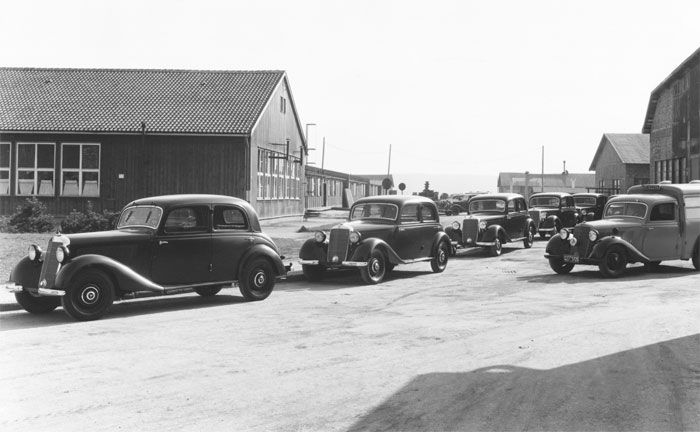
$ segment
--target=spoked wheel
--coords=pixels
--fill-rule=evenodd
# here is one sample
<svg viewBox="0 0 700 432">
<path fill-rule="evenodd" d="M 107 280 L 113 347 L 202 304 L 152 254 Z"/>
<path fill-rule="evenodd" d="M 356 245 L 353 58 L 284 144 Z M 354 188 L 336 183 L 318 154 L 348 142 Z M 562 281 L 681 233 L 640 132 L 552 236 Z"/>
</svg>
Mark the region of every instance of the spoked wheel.
<svg viewBox="0 0 700 432">
<path fill-rule="evenodd" d="M 447 265 L 450 252 L 450 246 L 444 241 L 440 243 L 436 252 L 436 256 L 430 261 L 432 272 L 439 273 L 444 271 Z"/>
<path fill-rule="evenodd" d="M 104 272 L 97 270 L 86 270 L 78 275 L 67 290 L 65 295 L 62 298 L 62 304 L 66 313 L 73 318 L 80 321 L 86 321 L 99 319 L 103 316 L 112 304 L 114 300 L 114 286 L 110 278 Z"/>
<path fill-rule="evenodd" d="M 491 256 L 500 256 L 502 252 L 502 244 L 499 238 L 495 238 L 493 246 L 489 246 L 489 252 Z"/>
<path fill-rule="evenodd" d="M 30 313 L 37 314 L 44 314 L 52 311 L 61 305 L 61 299 L 58 297 L 35 296 L 28 292 L 23 291 L 15 293 L 15 298 L 18 304 L 25 310 Z"/>
<path fill-rule="evenodd" d="M 360 267 L 360 275 L 364 283 L 369 284 L 378 284 L 383 280 L 387 272 L 387 261 L 383 253 L 378 250 L 374 250 L 371 254 L 366 267 Z"/>
<path fill-rule="evenodd" d="M 269 296 L 274 288 L 276 275 L 270 262 L 263 258 L 258 258 L 253 260 L 244 267 L 239 283 L 239 290 L 246 300 L 253 301 L 258 301 L 263 300 Z"/>
<path fill-rule="evenodd" d="M 523 241 L 524 248 L 531 248 L 533 244 L 534 240 L 534 234 L 532 230 L 528 227 L 525 234 L 525 238 Z"/>
<path fill-rule="evenodd" d="M 201 287 L 195 288 L 195 292 L 201 296 L 204 297 L 209 297 L 214 296 L 221 291 L 222 288 L 217 286 L 213 286 L 211 287 Z"/>
<path fill-rule="evenodd" d="M 600 272 L 605 276 L 614 278 L 623 275 L 625 271 L 628 262 L 625 251 L 621 246 L 611 246 L 605 253 L 599 265 Z"/>
<path fill-rule="evenodd" d="M 318 265 L 309 265 L 303 264 L 302 269 L 303 273 L 306 279 L 312 282 L 317 282 L 322 280 L 324 276 L 326 271 L 326 267 Z"/>
<path fill-rule="evenodd" d="M 560 274 L 567 274 L 571 272 L 575 264 L 571 263 L 564 262 L 563 258 L 550 258 L 548 259 L 550 267 L 557 273 Z"/>
</svg>

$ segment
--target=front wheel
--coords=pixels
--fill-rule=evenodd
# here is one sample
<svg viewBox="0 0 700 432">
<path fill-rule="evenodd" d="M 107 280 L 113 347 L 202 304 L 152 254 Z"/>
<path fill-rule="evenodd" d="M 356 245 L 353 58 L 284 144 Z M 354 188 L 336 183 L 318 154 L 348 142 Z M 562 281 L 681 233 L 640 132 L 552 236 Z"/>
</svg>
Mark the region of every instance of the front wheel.
<svg viewBox="0 0 700 432">
<path fill-rule="evenodd" d="M 499 238 L 495 238 L 493 246 L 489 246 L 489 252 L 491 256 L 500 256 L 502 252 L 502 244 Z"/>
<path fill-rule="evenodd" d="M 386 267 L 387 261 L 383 253 L 378 250 L 373 250 L 366 266 L 360 268 L 360 275 L 364 283 L 369 284 L 377 284 L 383 281 L 386 274 L 387 266 Z"/>
<path fill-rule="evenodd" d="M 303 274 L 308 281 L 314 282 L 318 282 L 322 280 L 324 276 L 326 271 L 326 267 L 319 265 L 310 265 L 302 264 L 302 270 Z"/>
<path fill-rule="evenodd" d="M 436 256 L 430 261 L 432 272 L 439 273 L 444 271 L 447 265 L 450 252 L 450 247 L 447 243 L 443 241 L 438 247 L 436 252 Z"/>
<path fill-rule="evenodd" d="M 62 299 L 62 306 L 66 313 L 73 318 L 80 321 L 86 321 L 99 319 L 105 314 L 114 301 L 114 285 L 111 279 L 104 272 L 97 270 L 86 270 L 78 275 L 71 283 Z"/>
<path fill-rule="evenodd" d="M 35 314 L 44 314 L 52 311 L 58 307 L 61 303 L 60 297 L 52 297 L 34 296 L 30 293 L 25 291 L 15 292 L 15 298 L 18 304 L 27 312 Z"/>
<path fill-rule="evenodd" d="M 533 245 L 534 239 L 534 235 L 532 230 L 528 227 L 525 234 L 525 238 L 523 241 L 524 248 L 531 248 Z"/>
<path fill-rule="evenodd" d="M 549 264 L 552 269 L 558 274 L 567 274 L 571 272 L 574 267 L 574 263 L 567 263 L 561 258 L 549 258 Z"/>
<path fill-rule="evenodd" d="M 271 294 L 275 284 L 275 274 L 272 266 L 268 260 L 263 258 L 257 258 L 252 260 L 245 266 L 242 272 L 242 276 L 239 281 L 239 289 L 244 298 L 249 301 L 258 301 L 263 300 Z"/>
<path fill-rule="evenodd" d="M 619 246 L 611 246 L 605 253 L 599 265 L 599 270 L 604 276 L 613 278 L 618 277 L 624 274 L 627 264 L 627 259 L 626 254 L 623 248 Z"/>
</svg>

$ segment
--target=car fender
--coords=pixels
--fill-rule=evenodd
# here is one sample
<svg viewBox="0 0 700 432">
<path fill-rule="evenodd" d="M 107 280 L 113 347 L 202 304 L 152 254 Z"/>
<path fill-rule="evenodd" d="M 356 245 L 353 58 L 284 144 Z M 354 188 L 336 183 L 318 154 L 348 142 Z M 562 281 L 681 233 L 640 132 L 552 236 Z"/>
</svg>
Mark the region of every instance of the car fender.
<svg viewBox="0 0 700 432">
<path fill-rule="evenodd" d="M 553 235 L 549 240 L 546 247 L 546 254 L 556 256 L 560 256 L 565 254 L 569 254 L 571 250 L 571 245 L 568 240 L 564 240 L 558 235 Z"/>
<path fill-rule="evenodd" d="M 30 260 L 26 255 L 22 260 L 20 260 L 10 273 L 9 281 L 21 286 L 26 287 L 37 288 L 39 283 L 40 275 L 43 262 Z"/>
<path fill-rule="evenodd" d="M 250 260 L 260 257 L 265 257 L 272 263 L 278 276 L 282 276 L 286 275 L 286 270 L 280 257 L 274 249 L 265 244 L 256 244 L 248 249 L 241 259 L 240 262 L 237 274 L 239 279 L 243 268 Z"/>
<path fill-rule="evenodd" d="M 620 237 L 610 236 L 601 239 L 593 248 L 591 252 L 590 257 L 597 259 L 601 259 L 609 248 L 615 245 L 619 245 L 624 247 L 632 260 L 645 263 L 650 262 L 650 259 L 642 253 L 630 243 Z"/>
<path fill-rule="evenodd" d="M 393 264 L 400 264 L 404 262 L 396 253 L 391 246 L 384 241 L 378 238 L 370 238 L 360 242 L 360 243 L 355 249 L 350 260 L 358 262 L 368 261 L 371 254 L 375 249 L 379 249 L 386 254 L 389 261 Z"/>
<path fill-rule="evenodd" d="M 484 242 L 492 242 L 499 238 L 504 239 L 508 239 L 505 231 L 502 226 L 495 224 L 487 227 L 481 236 L 479 241 Z"/>
<path fill-rule="evenodd" d="M 299 259 L 304 260 L 317 260 L 320 262 L 325 262 L 326 260 L 328 243 L 326 241 L 322 243 L 317 242 L 315 239 L 307 239 L 303 244 L 300 249 L 299 254 Z"/>
<path fill-rule="evenodd" d="M 438 248 L 441 242 L 446 242 L 451 249 L 451 242 L 450 238 L 447 233 L 442 231 L 438 231 L 433 238 L 433 245 L 431 251 L 431 256 L 436 257 L 437 255 Z"/>
<path fill-rule="evenodd" d="M 444 232 L 447 237 L 448 235 L 448 240 L 454 241 L 459 243 L 460 241 L 461 243 L 462 237 L 461 230 L 454 229 L 453 227 L 449 226 L 444 228 Z"/>
<path fill-rule="evenodd" d="M 92 254 L 88 254 L 78 256 L 62 266 L 56 276 L 55 283 L 55 288 L 66 290 L 70 285 L 74 278 L 82 271 L 86 269 L 98 269 L 110 275 L 114 280 L 119 290 L 123 292 L 146 291 L 158 292 L 163 291 L 164 288 L 138 273 L 129 267 L 111 258 L 102 255 Z"/>
</svg>

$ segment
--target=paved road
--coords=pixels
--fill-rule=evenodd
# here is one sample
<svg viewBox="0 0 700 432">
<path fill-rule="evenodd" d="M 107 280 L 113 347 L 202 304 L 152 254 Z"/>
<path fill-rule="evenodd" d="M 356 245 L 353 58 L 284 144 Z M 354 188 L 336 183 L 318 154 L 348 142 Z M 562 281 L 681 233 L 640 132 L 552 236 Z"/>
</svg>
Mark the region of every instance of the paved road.
<svg viewBox="0 0 700 432">
<path fill-rule="evenodd" d="M 314 285 L 301 281 L 284 283 L 263 303 L 246 303 L 231 289 L 210 300 L 191 295 L 115 304 L 105 319 L 87 323 L 71 322 L 60 309 L 47 316 L 33 316 L 2 303 L 0 310 L 0 430 L 253 430 L 257 431 L 436 430 L 700 430 L 700 277 L 687 262 L 674 262 L 651 274 L 638 267 L 622 280 L 602 280 L 594 268 L 577 268 L 570 276 L 553 275 L 543 258 L 543 241 L 528 251 L 519 246 L 493 259 L 477 249 L 450 261 L 444 274 L 431 274 L 428 263 L 397 268 L 390 280 L 378 286 L 363 286 L 356 274 L 340 274 Z"/>
</svg>

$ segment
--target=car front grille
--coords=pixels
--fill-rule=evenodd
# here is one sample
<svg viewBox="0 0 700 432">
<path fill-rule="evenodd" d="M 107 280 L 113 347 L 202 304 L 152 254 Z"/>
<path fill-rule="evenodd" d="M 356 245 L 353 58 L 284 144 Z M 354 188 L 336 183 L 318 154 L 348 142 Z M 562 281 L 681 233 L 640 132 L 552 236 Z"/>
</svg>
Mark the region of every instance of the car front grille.
<svg viewBox="0 0 700 432">
<path fill-rule="evenodd" d="M 463 235 L 462 239 L 463 243 L 468 243 L 468 238 L 473 242 L 477 241 L 479 227 L 479 221 L 476 219 L 464 219 L 463 223 L 462 234 Z"/>
<path fill-rule="evenodd" d="M 61 243 L 50 240 L 46 251 L 43 255 L 43 261 L 39 281 L 39 287 L 52 289 L 54 287 L 56 275 L 60 267 L 60 263 L 56 260 L 56 250 L 63 244 Z"/>
<path fill-rule="evenodd" d="M 327 258 L 330 263 L 338 263 L 346 260 L 348 251 L 350 230 L 341 228 L 331 229 L 330 233 L 328 247 L 328 254 Z"/>
<path fill-rule="evenodd" d="M 579 256 L 583 257 L 587 257 L 589 255 L 591 246 L 592 246 L 588 236 L 589 236 L 590 228 L 581 226 L 576 226 L 574 229 L 573 234 L 577 241 L 575 248 Z"/>
<path fill-rule="evenodd" d="M 530 211 L 529 214 L 533 221 L 536 227 L 539 227 L 540 223 L 540 212 L 538 211 Z"/>
</svg>

